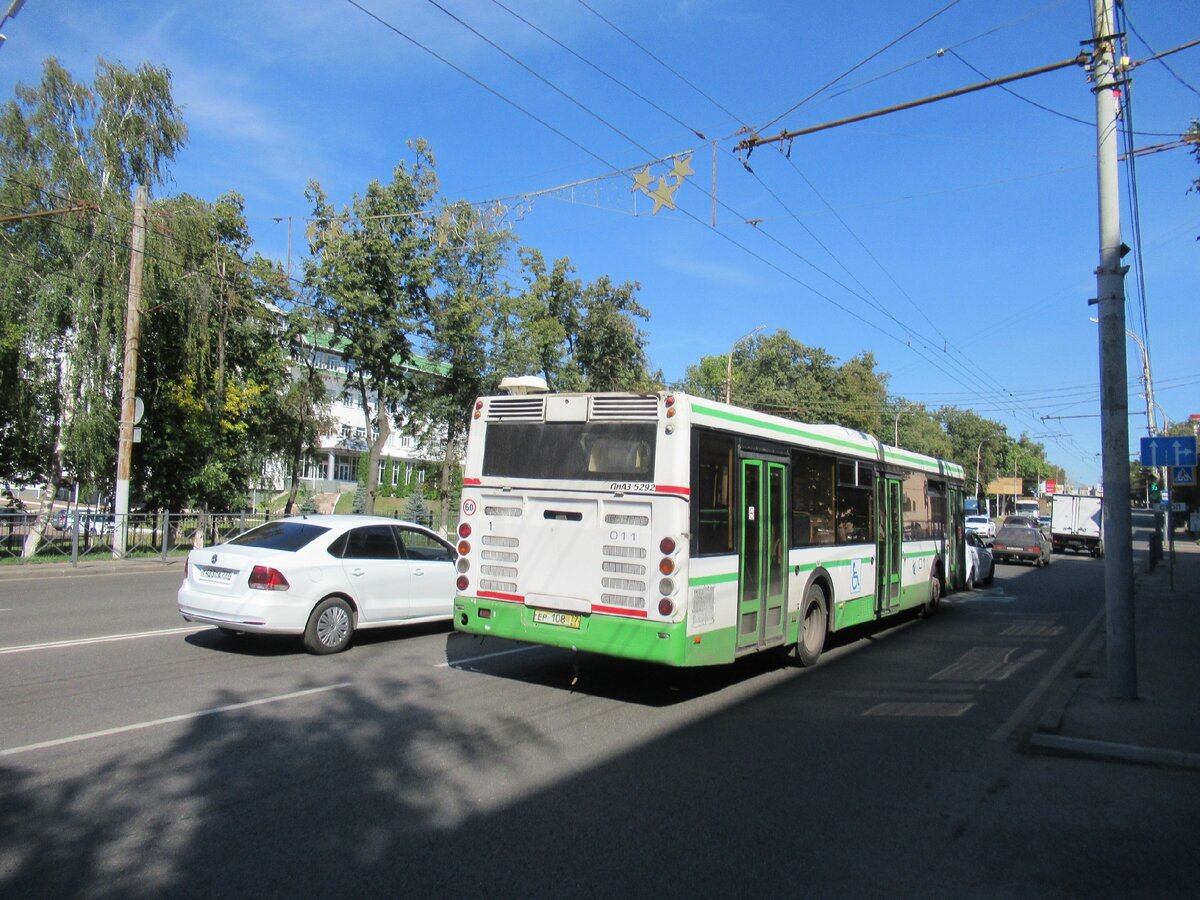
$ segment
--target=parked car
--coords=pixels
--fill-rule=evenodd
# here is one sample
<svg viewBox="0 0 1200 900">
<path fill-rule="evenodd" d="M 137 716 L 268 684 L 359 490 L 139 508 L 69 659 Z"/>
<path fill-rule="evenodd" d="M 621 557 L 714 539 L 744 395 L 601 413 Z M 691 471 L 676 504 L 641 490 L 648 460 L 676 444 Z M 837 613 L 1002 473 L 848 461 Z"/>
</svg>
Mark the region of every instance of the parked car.
<svg viewBox="0 0 1200 900">
<path fill-rule="evenodd" d="M 973 590 L 977 584 L 990 585 L 994 579 L 995 569 L 994 560 L 992 552 L 979 534 L 969 531 L 966 535 L 967 563 L 967 570 L 966 583 L 967 590 Z"/>
<path fill-rule="evenodd" d="M 355 630 L 450 619 L 455 591 L 457 549 L 452 544 L 418 524 L 380 517 L 356 515 L 303 515 L 265 523 L 223 544 L 189 552 L 177 598 L 179 611 L 186 621 L 214 624 L 227 633 L 247 632 L 302 635 L 305 648 L 315 654 L 335 653 L 348 648 Z"/>
<path fill-rule="evenodd" d="M 81 529 L 84 528 L 93 535 L 104 535 L 109 533 L 113 530 L 115 517 L 112 513 L 87 512 L 80 515 Z"/>
<path fill-rule="evenodd" d="M 1015 560 L 1031 561 L 1037 567 L 1049 565 L 1052 559 L 1050 539 L 1038 528 L 1028 524 L 1004 524 L 999 530 L 992 545 L 992 553 L 996 562 Z"/>
<path fill-rule="evenodd" d="M 996 526 L 990 517 L 985 515 L 967 515 L 964 521 L 965 530 L 969 533 L 973 533 L 978 535 L 985 540 L 989 540 L 995 537 L 996 531 Z"/>
</svg>

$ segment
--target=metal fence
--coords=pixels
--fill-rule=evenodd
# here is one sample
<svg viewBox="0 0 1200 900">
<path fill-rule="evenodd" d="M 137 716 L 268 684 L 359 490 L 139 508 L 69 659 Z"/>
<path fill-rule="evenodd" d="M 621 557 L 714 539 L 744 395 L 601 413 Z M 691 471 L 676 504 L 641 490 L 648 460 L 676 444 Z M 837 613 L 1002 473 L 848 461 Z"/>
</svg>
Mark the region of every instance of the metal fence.
<svg viewBox="0 0 1200 900">
<path fill-rule="evenodd" d="M 181 555 L 193 548 L 222 543 L 251 528 L 282 516 L 266 513 L 174 513 L 169 511 L 132 513 L 120 516 L 81 508 L 55 509 L 46 522 L 32 559 L 76 562 L 82 558 L 112 558 L 122 532 L 124 536 L 123 558 L 146 558 L 161 557 L 164 561 L 173 555 Z M 31 561 L 22 555 L 29 535 L 36 530 L 36 517 L 31 513 L 0 516 L 0 560 Z M 432 528 L 432 514 L 419 523 Z"/>
</svg>

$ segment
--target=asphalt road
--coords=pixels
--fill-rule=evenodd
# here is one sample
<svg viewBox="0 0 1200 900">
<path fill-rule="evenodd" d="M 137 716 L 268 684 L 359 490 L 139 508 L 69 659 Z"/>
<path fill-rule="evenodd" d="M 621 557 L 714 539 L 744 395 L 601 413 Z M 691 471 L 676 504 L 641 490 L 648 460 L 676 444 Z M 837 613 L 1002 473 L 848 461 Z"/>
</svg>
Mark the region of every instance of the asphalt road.
<svg viewBox="0 0 1200 900">
<path fill-rule="evenodd" d="M 431 626 L 364 633 L 346 654 L 321 658 L 305 655 L 294 640 L 238 638 L 183 623 L 173 606 L 178 567 L 70 577 L 0 574 L 0 896 L 674 896 L 725 896 L 782 891 L 830 896 L 1194 896 L 1198 868 L 1191 848 L 1199 786 L 1194 774 L 1023 755 L 1018 749 L 1045 685 L 1102 606 L 1102 562 L 1058 556 L 1049 569 L 1002 565 L 992 588 L 950 596 L 937 616 L 839 637 L 813 670 L 756 658 L 716 670 L 680 671 L 604 659 L 550 649 L 472 638 Z"/>
</svg>

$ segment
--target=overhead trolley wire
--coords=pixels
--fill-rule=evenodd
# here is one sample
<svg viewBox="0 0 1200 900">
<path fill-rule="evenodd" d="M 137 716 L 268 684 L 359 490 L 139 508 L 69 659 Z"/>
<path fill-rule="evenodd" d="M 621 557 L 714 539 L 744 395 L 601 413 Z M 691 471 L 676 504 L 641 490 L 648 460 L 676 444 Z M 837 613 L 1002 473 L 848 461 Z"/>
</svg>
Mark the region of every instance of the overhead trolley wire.
<svg viewBox="0 0 1200 900">
<path fill-rule="evenodd" d="M 885 52 L 948 11 L 958 4 L 961 0 L 952 0 L 948 4 L 926 18 L 880 48 L 861 60 L 850 68 L 814 91 L 785 111 L 756 129 L 755 132 L 761 132 L 783 119 L 843 79 Z"/>
<path fill-rule="evenodd" d="M 630 35 L 583 0 L 577 0 L 578 3 L 643 52 L 723 113 L 743 127 L 748 125 L 740 118 L 666 62 L 640 43 Z"/>
<path fill-rule="evenodd" d="M 910 340 L 906 341 L 889 332 L 870 320 L 864 318 L 838 302 L 828 295 L 800 279 L 792 273 L 788 272 L 781 267 L 771 262 L 744 244 L 721 231 L 717 229 L 713 229 L 715 233 L 730 243 L 777 271 L 781 274 L 818 296 L 869 327 L 877 331 L 886 337 L 914 351 L 937 369 L 950 377 L 957 377 L 963 374 L 960 372 L 955 372 L 945 368 L 936 356 L 930 356 L 913 346 L 913 339 L 920 343 L 925 342 L 923 336 L 913 332 L 901 323 L 899 323 L 904 330 L 908 332 L 910 336 Z M 769 240 L 775 243 L 787 252 L 795 256 L 806 263 L 852 295 L 865 302 L 870 306 L 871 302 L 834 278 L 796 252 L 795 249 L 789 246 L 761 228 L 757 229 Z M 430 51 L 418 42 L 378 16 L 363 7 L 354 0 L 347 0 L 353 5 L 370 16 L 381 24 L 420 47 L 425 49 L 441 61 L 445 62 L 457 71 L 465 75 L 466 73 L 455 65 L 437 54 Z M 451 16 L 498 50 L 520 65 L 532 74 L 538 75 L 530 67 L 518 60 L 510 54 L 469 26 L 457 17 Z M 470 79 L 484 87 L 491 93 L 506 100 L 511 105 L 526 113 L 540 123 L 545 124 L 541 119 L 529 113 L 523 108 L 505 98 L 498 92 L 469 75 Z M 649 155 L 653 155 L 651 151 L 643 147 L 627 135 L 617 129 L 609 123 L 605 122 L 615 131 L 643 152 Z M 616 167 L 599 156 L 572 139 L 568 139 L 574 145 L 583 149 L 590 155 L 598 159 L 606 165 L 615 170 Z M 741 221 L 746 221 L 746 217 L 734 210 L 722 201 L 718 201 L 722 207 L 737 216 Z M 680 208 L 684 215 L 694 220 L 698 224 L 705 225 L 697 217 L 688 210 Z M 657 60 L 653 53 L 643 47 L 627 35 L 624 35 L 634 44 Z M 975 379 L 978 377 L 969 369 L 967 369 L 968 377 Z M 881 305 L 876 301 L 875 308 L 889 315 L 885 309 L 880 309 Z M 620 33 L 624 34 L 621 30 L 611 23 L 605 20 L 608 24 Z M 981 387 L 986 391 L 991 392 L 981 381 Z M 998 397 L 992 402 L 999 402 L 1000 398 Z M 558 130 L 551 127 L 555 132 L 561 134 Z M 604 120 L 592 113 L 597 118 L 604 122 Z M 728 110 L 721 109 L 728 114 Z M 1008 398 L 1003 400 L 1007 404 Z M 704 193 L 707 194 L 703 189 L 699 189 Z M 582 5 L 586 5 L 580 0 Z M 597 14 L 602 19 L 604 17 Z"/>
</svg>

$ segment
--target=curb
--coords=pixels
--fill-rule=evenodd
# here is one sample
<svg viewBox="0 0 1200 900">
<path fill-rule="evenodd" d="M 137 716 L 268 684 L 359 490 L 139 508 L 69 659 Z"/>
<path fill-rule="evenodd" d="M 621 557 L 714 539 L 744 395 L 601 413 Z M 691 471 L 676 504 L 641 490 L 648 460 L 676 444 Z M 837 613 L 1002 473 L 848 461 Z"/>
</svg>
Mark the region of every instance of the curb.
<svg viewBox="0 0 1200 900">
<path fill-rule="evenodd" d="M 1152 748 L 1095 740 L 1069 737 L 1038 732 L 1029 737 L 1029 746 L 1045 754 L 1090 759 L 1100 761 L 1129 763 L 1200 771 L 1200 754 L 1166 749 Z"/>
<path fill-rule="evenodd" d="M 165 563 L 158 559 L 130 560 L 81 561 L 78 566 L 73 566 L 69 563 L 44 563 L 13 566 L 0 567 L 0 580 L 17 580 L 44 577 L 80 577 L 99 574 L 114 574 L 123 572 L 162 571 L 169 570 L 184 558 L 172 558 Z"/>
</svg>

